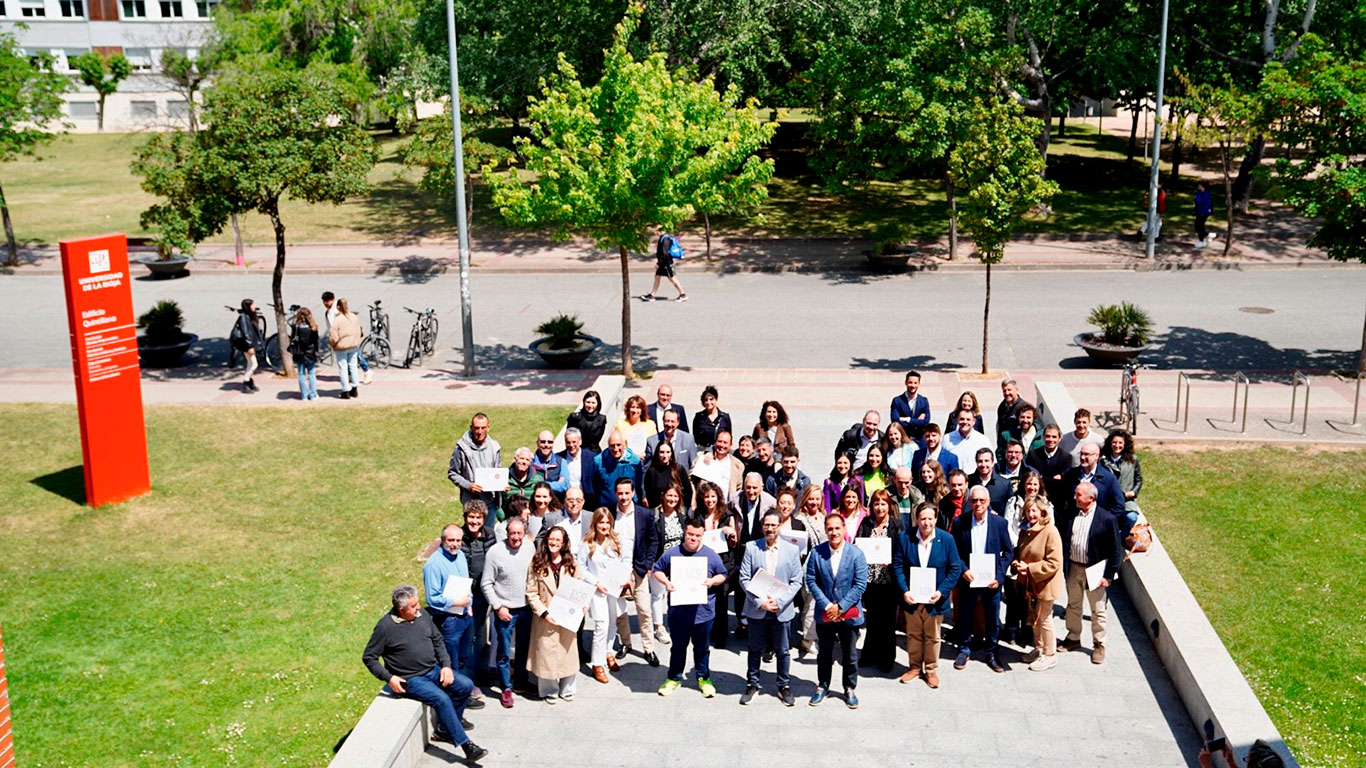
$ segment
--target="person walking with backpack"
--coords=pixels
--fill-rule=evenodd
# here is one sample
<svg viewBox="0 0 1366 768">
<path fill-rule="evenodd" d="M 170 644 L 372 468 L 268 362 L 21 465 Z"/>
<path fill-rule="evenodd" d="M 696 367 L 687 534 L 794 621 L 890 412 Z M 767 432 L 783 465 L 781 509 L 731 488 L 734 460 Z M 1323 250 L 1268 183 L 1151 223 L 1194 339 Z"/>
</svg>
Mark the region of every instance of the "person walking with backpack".
<svg viewBox="0 0 1366 768">
<path fill-rule="evenodd" d="M 657 292 L 661 283 L 661 278 L 667 278 L 679 294 L 674 301 L 687 301 L 688 297 L 676 276 L 674 261 L 684 259 L 684 252 L 676 236 L 665 232 L 661 232 L 657 241 L 656 256 L 656 270 L 651 291 L 640 298 L 644 301 L 657 301 Z"/>
<path fill-rule="evenodd" d="M 306 400 L 317 400 L 317 382 L 316 371 L 318 360 L 318 351 L 319 335 L 317 325 L 309 308 L 301 307 L 296 314 L 291 332 L 289 350 L 297 370 L 301 399 Z"/>
<path fill-rule="evenodd" d="M 241 391 L 248 393 L 254 393 L 260 390 L 254 381 L 254 372 L 258 369 L 257 350 L 265 345 L 257 324 L 257 311 L 254 301 L 250 299 L 242 299 L 237 322 L 230 334 L 229 343 L 244 359 L 244 369 L 241 379 Z"/>
</svg>

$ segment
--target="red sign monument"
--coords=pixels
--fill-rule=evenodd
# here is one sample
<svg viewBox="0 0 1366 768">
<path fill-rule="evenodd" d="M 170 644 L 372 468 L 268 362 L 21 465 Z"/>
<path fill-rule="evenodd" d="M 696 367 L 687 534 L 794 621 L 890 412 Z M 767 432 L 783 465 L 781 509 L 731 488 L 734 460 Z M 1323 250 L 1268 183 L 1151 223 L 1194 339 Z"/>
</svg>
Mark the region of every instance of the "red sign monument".
<svg viewBox="0 0 1366 768">
<path fill-rule="evenodd" d="M 94 507 L 123 500 L 147 493 L 150 489 L 135 318 L 133 313 L 126 236 L 117 234 L 64 241 L 60 243 L 82 444 L 86 503 Z"/>
</svg>

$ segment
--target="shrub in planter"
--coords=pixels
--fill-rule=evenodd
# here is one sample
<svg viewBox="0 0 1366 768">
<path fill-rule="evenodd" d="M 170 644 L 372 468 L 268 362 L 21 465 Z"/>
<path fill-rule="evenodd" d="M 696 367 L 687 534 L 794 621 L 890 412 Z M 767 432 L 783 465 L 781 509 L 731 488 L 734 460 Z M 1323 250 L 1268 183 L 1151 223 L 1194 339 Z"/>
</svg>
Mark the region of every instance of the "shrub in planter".
<svg viewBox="0 0 1366 768">
<path fill-rule="evenodd" d="M 542 347 L 553 350 L 569 350 L 579 348 L 584 343 L 580 333 L 584 324 L 574 315 L 569 315 L 562 313 L 536 327 L 535 332 L 545 337 L 545 343 Z"/>
<path fill-rule="evenodd" d="M 137 318 L 138 329 L 143 332 L 138 338 L 140 355 L 146 365 L 156 367 L 176 365 L 198 337 L 183 331 L 184 315 L 174 300 L 163 300 Z"/>
<path fill-rule="evenodd" d="M 1087 322 L 1100 329 L 1099 337 L 1093 334 L 1091 340 L 1117 346 L 1140 347 L 1147 345 L 1151 339 L 1152 323 L 1150 316 L 1142 309 L 1131 303 L 1125 301 L 1115 305 L 1099 305 L 1093 308 L 1088 316 Z"/>
</svg>

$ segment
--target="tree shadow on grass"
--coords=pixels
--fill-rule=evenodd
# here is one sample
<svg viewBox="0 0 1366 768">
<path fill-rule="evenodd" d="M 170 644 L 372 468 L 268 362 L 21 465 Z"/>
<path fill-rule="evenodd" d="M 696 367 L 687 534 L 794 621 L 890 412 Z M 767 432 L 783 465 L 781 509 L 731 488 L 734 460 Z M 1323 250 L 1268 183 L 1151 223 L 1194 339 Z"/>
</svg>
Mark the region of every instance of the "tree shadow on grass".
<svg viewBox="0 0 1366 768">
<path fill-rule="evenodd" d="M 29 483 L 49 492 L 67 499 L 77 505 L 84 505 L 86 501 L 84 483 L 84 473 L 82 465 L 76 465 L 52 473 L 31 479 Z"/>
</svg>

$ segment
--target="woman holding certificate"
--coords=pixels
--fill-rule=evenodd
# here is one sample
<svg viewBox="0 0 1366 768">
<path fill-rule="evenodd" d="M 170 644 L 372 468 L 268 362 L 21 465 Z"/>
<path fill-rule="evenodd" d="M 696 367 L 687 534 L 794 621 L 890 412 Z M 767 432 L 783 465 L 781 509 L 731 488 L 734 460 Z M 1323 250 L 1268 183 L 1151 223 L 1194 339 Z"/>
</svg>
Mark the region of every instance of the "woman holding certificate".
<svg viewBox="0 0 1366 768">
<path fill-rule="evenodd" d="M 615 656 L 607 654 L 615 632 L 617 617 L 626 610 L 625 602 L 620 596 L 629 575 L 630 563 L 622 559 L 620 541 L 614 526 L 613 514 L 608 508 L 599 508 L 592 516 L 590 534 L 585 539 L 581 553 L 586 571 L 596 583 L 588 616 L 594 623 L 590 656 L 593 678 L 604 684 L 608 683 L 607 668 L 616 671 L 619 667 Z"/>
<path fill-rule="evenodd" d="M 800 525 L 805 529 L 808 540 L 803 557 L 803 566 L 810 551 L 820 544 L 825 542 L 824 519 L 826 512 L 823 494 L 813 483 L 802 492 L 793 519 L 793 529 Z M 817 640 L 812 598 L 804 586 L 799 598 L 801 609 L 800 639 L 797 645 L 799 658 L 804 658 L 816 646 Z"/>
<path fill-rule="evenodd" d="M 877 667 L 884 675 L 892 672 L 896 649 L 895 635 L 897 611 L 901 596 L 890 567 L 890 545 L 903 532 L 900 514 L 893 514 L 894 506 L 889 492 L 883 488 L 872 493 L 869 505 L 870 515 L 863 520 L 858 529 L 854 543 L 864 551 L 868 561 L 868 582 L 863 599 L 866 618 L 864 643 L 860 658 L 860 666 Z M 885 559 L 874 552 L 885 552 Z M 883 542 L 885 547 L 874 542 Z"/>
<path fill-rule="evenodd" d="M 526 592 L 527 603 L 532 613 L 531 636 L 527 665 L 529 671 L 537 677 L 540 697 L 548 704 L 555 704 L 559 700 L 572 701 L 575 694 L 575 682 L 579 666 L 578 653 L 575 645 L 578 626 L 564 626 L 551 615 L 552 603 L 563 582 L 578 581 L 579 567 L 568 545 L 568 534 L 562 527 L 554 526 L 537 543 L 528 573 Z M 582 618 L 581 610 L 577 615 Z"/>
<path fill-rule="evenodd" d="M 1056 640 L 1053 628 L 1053 605 L 1063 591 L 1064 577 L 1062 571 L 1062 545 L 1059 531 L 1052 521 L 1049 504 L 1041 496 L 1032 496 L 1023 503 L 1022 516 L 1029 526 L 1021 531 L 1012 569 L 1021 580 L 1028 600 L 1029 618 L 1034 631 L 1035 650 L 1026 657 L 1031 671 L 1045 671 L 1056 666 Z"/>
</svg>

